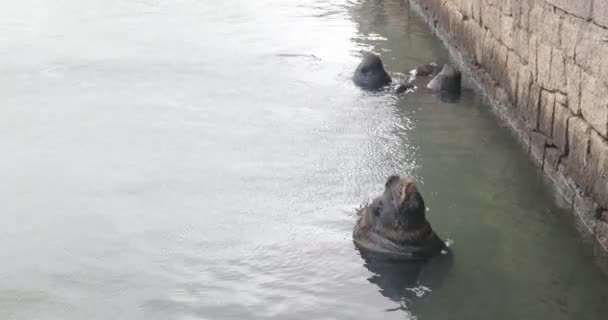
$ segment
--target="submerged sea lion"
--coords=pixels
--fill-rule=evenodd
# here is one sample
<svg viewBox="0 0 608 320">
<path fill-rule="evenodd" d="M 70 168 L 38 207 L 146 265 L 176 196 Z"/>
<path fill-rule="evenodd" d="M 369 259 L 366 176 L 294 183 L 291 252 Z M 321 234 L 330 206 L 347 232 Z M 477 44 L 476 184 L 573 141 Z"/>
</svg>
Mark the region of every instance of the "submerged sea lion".
<svg viewBox="0 0 608 320">
<path fill-rule="evenodd" d="M 355 71 L 353 77 L 353 81 L 355 84 L 363 89 L 370 90 L 377 90 L 391 83 L 391 78 L 385 70 L 380 57 L 372 53 L 367 53 Z"/>
<path fill-rule="evenodd" d="M 461 72 L 451 65 L 446 63 L 438 74 L 428 83 L 427 88 L 440 93 L 440 97 L 444 100 L 452 101 L 457 99 L 460 97 L 461 89 Z"/>
<path fill-rule="evenodd" d="M 439 66 L 435 63 L 430 63 L 428 64 L 420 65 L 411 71 L 409 72 L 415 76 L 427 76 L 434 75 L 438 70 L 439 72 Z"/>
<path fill-rule="evenodd" d="M 426 218 L 426 209 L 423 198 L 417 189 L 414 181 L 410 178 L 393 175 L 386 180 L 384 193 L 369 204 L 360 209 L 353 233 L 353 239 L 356 245 L 361 249 L 377 253 L 385 254 L 397 259 L 424 259 L 432 257 L 440 253 L 447 245 L 435 234 Z"/>
</svg>

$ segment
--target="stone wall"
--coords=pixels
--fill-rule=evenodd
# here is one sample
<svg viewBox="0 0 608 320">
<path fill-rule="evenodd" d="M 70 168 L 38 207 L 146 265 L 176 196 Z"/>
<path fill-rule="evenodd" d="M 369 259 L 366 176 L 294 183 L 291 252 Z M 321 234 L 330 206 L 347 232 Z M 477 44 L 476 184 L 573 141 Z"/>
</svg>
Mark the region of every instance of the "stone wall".
<svg viewBox="0 0 608 320">
<path fill-rule="evenodd" d="M 531 156 L 565 199 L 581 217 L 584 224 L 604 248 L 608 248 L 608 143 L 608 29 L 608 0 L 409 0 L 411 4 L 416 8 L 448 45 L 463 67 L 471 74 L 477 85 L 486 95 L 497 112 L 513 129 Z"/>
</svg>

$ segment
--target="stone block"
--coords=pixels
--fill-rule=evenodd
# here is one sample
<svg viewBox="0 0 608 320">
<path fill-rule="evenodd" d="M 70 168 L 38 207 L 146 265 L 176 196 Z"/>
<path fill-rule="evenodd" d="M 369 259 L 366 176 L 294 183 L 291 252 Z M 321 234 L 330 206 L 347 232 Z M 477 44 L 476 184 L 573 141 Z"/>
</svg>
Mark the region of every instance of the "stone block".
<svg viewBox="0 0 608 320">
<path fill-rule="evenodd" d="M 471 10 L 473 0 L 459 0 L 458 2 L 457 0 L 458 9 L 463 16 L 464 17 L 466 17 L 466 19 L 472 18 L 472 8 Z"/>
<path fill-rule="evenodd" d="M 529 35 L 527 31 L 515 26 L 513 36 L 513 49 L 516 54 L 526 63 L 528 63 L 528 59 Z"/>
<path fill-rule="evenodd" d="M 551 67 L 550 74 L 550 84 L 549 88 L 552 90 L 558 90 L 563 92 L 566 88 L 565 66 L 565 62 L 564 55 L 562 51 L 558 49 L 552 49 Z"/>
<path fill-rule="evenodd" d="M 472 63 L 477 61 L 477 49 L 477 43 L 482 41 L 483 38 L 480 39 L 481 29 L 473 20 L 469 19 L 463 22 L 463 27 L 464 31 L 461 40 L 462 40 L 463 48 L 467 54 L 465 58 L 469 59 Z"/>
<path fill-rule="evenodd" d="M 501 42 L 509 48 L 513 48 L 513 41 L 514 25 L 513 18 L 510 16 L 505 16 L 504 14 L 501 18 Z"/>
<path fill-rule="evenodd" d="M 562 155 L 561 151 L 556 148 L 552 147 L 546 147 L 544 153 L 543 170 L 548 173 L 550 174 L 556 172 L 558 168 Z"/>
<path fill-rule="evenodd" d="M 541 167 L 543 162 L 546 142 L 546 137 L 542 134 L 538 132 L 530 132 L 530 154 L 535 164 Z"/>
<path fill-rule="evenodd" d="M 566 65 L 566 73 L 568 102 L 568 106 L 574 114 L 580 114 L 581 81 L 582 73 L 580 66 L 575 65 L 573 61 L 569 61 Z"/>
<path fill-rule="evenodd" d="M 555 94 L 544 90 L 541 93 L 541 98 L 539 114 L 539 131 L 547 137 L 552 137 L 553 129 L 553 122 L 555 103 Z"/>
<path fill-rule="evenodd" d="M 595 201 L 596 201 L 604 208 L 608 208 L 608 141 L 593 130 L 591 133 L 590 142 L 589 162 L 591 170 L 592 170 L 594 179 L 592 189 L 592 195 Z"/>
<path fill-rule="evenodd" d="M 537 80 L 542 87 L 546 88 L 550 88 L 550 76 L 552 53 L 552 48 L 548 45 L 544 43 L 539 41 L 537 51 Z"/>
<path fill-rule="evenodd" d="M 567 12 L 567 13 L 586 19 L 590 17 L 591 13 L 593 0 L 544 0 L 548 3 Z"/>
<path fill-rule="evenodd" d="M 608 62 L 605 57 L 608 56 L 608 45 L 605 41 L 608 37 L 608 30 L 605 29 L 593 24 L 587 23 L 581 32 L 575 49 L 575 60 L 577 64 L 581 66 L 584 70 L 593 74 L 598 75 L 602 78 L 608 79 Z"/>
<path fill-rule="evenodd" d="M 593 3 L 592 17 L 594 22 L 604 27 L 608 28 L 608 2 L 604 0 L 595 0 Z"/>
<path fill-rule="evenodd" d="M 525 121 L 526 126 L 528 130 L 534 130 L 538 129 L 539 124 L 539 114 L 540 102 L 541 88 L 536 83 L 532 82 L 529 92 L 529 98 L 528 102 L 525 107 L 523 114 Z"/>
<path fill-rule="evenodd" d="M 448 14 L 449 19 L 448 32 L 451 38 L 454 39 L 456 44 L 461 42 L 462 38 L 465 34 L 463 28 L 463 22 L 464 18 L 462 14 L 454 7 L 450 8 L 448 7 L 447 9 L 449 13 Z"/>
<path fill-rule="evenodd" d="M 516 104 L 517 108 L 522 109 L 522 116 L 526 119 L 526 114 L 523 114 L 525 111 L 529 102 L 530 94 L 530 88 L 532 80 L 532 76 L 531 72 L 528 67 L 522 67 L 519 71 L 518 79 L 517 94 L 517 99 Z"/>
<path fill-rule="evenodd" d="M 522 29 L 527 31 L 529 30 L 530 22 L 529 23 L 530 12 L 532 8 L 532 4 L 531 1 L 527 0 L 520 0 L 520 8 L 519 14 L 514 14 L 515 17 L 519 17 L 518 20 L 518 24 Z"/>
<path fill-rule="evenodd" d="M 526 0 L 512 0 L 511 2 L 510 0 L 511 6 L 511 15 L 512 17 L 513 15 L 515 27 L 516 26 L 521 28 L 521 20 L 522 20 L 521 16 L 522 12 L 521 11 L 522 5 L 522 1 L 528 1 Z"/>
<path fill-rule="evenodd" d="M 508 54 L 506 73 L 508 80 L 506 84 L 505 90 L 509 96 L 509 100 L 514 104 L 516 104 L 518 100 L 517 97 L 518 82 L 519 72 L 523 65 L 519 58 L 513 51 L 509 51 Z"/>
<path fill-rule="evenodd" d="M 576 116 L 570 118 L 568 122 L 568 143 L 569 149 L 568 158 L 567 173 L 583 191 L 588 193 L 591 185 L 591 175 L 589 174 L 588 153 L 590 142 L 591 127 L 580 117 Z"/>
<path fill-rule="evenodd" d="M 602 221 L 598 221 L 594 226 L 593 228 L 593 232 L 595 235 L 597 239 L 602 245 L 604 247 L 608 246 L 608 223 Z M 600 256 L 605 253 L 603 249 L 600 249 L 603 251 L 597 256 Z"/>
<path fill-rule="evenodd" d="M 542 31 L 541 30 L 543 27 L 543 9 L 541 3 L 537 4 L 535 3 L 531 6 L 529 14 L 529 22 L 528 29 L 531 33 L 539 35 L 541 35 Z"/>
<path fill-rule="evenodd" d="M 531 68 L 532 73 L 534 82 L 535 81 L 537 81 L 538 77 L 537 57 L 538 53 L 538 41 L 536 36 L 532 34 L 529 38 L 528 60 L 528 63 Z"/>
<path fill-rule="evenodd" d="M 481 47 L 480 61 L 480 65 L 487 69 L 491 62 L 495 43 L 494 39 L 490 31 L 486 29 L 485 35 L 483 39 L 483 43 Z"/>
<path fill-rule="evenodd" d="M 584 119 L 597 131 L 604 137 L 608 136 L 608 87 L 600 79 L 585 72 L 582 72 L 581 112 Z"/>
<path fill-rule="evenodd" d="M 560 31 L 561 47 L 564 51 L 565 56 L 569 59 L 573 59 L 575 55 L 575 51 L 576 45 L 578 40 L 581 35 L 581 31 L 584 24 L 582 19 L 573 16 L 567 15 L 563 19 Z"/>
<path fill-rule="evenodd" d="M 554 47 L 559 47 L 560 43 L 560 32 L 561 18 L 559 14 L 555 10 L 549 6 L 544 5 L 541 14 L 541 20 L 537 21 L 538 30 L 534 30 L 540 35 L 540 39 L 544 42 Z"/>
<path fill-rule="evenodd" d="M 499 2 L 503 16 L 512 16 L 513 12 L 513 4 L 512 2 L 516 0 L 504 0 Z"/>
<path fill-rule="evenodd" d="M 482 0 L 472 0 L 471 7 L 471 13 L 473 20 L 474 20 L 479 24 L 481 25 L 481 10 Z"/>
<path fill-rule="evenodd" d="M 508 51 L 507 47 L 498 42 L 494 50 L 494 59 L 493 63 L 489 66 L 493 77 L 502 87 L 506 87 L 508 81 L 507 72 L 508 74 L 507 65 L 508 55 Z"/>
<path fill-rule="evenodd" d="M 482 65 L 484 57 L 484 54 L 486 51 L 485 47 L 488 43 L 486 39 L 487 36 L 488 38 L 488 31 L 484 29 L 481 27 L 479 27 L 478 30 L 480 36 L 476 42 L 475 40 L 475 58 L 478 65 Z"/>
<path fill-rule="evenodd" d="M 556 92 L 555 94 L 556 100 L 556 104 L 559 104 L 564 107 L 567 108 L 568 103 L 567 96 L 566 94 L 560 92 Z"/>
<path fill-rule="evenodd" d="M 494 38 L 498 41 L 500 41 L 502 27 L 502 23 L 501 14 L 498 8 L 493 6 L 488 6 L 484 6 L 485 10 L 485 14 L 483 18 L 483 22 L 485 27 L 491 32 Z"/>
<path fill-rule="evenodd" d="M 554 109 L 554 116 L 553 131 L 552 140 L 554 145 L 559 149 L 562 154 L 566 154 L 569 152 L 568 147 L 568 122 L 570 118 L 574 115 L 568 108 L 559 103 L 556 103 Z"/>
</svg>

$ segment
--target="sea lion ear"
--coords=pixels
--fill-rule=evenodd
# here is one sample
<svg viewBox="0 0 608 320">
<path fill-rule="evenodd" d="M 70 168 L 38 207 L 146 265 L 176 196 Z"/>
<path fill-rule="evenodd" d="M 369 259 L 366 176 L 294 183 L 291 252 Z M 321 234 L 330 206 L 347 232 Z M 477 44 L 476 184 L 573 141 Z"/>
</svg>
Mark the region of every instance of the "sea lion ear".
<svg viewBox="0 0 608 320">
<path fill-rule="evenodd" d="M 392 185 L 401 179 L 400 178 L 398 175 L 391 175 L 387 180 L 385 184 L 385 188 L 387 189 Z"/>
</svg>

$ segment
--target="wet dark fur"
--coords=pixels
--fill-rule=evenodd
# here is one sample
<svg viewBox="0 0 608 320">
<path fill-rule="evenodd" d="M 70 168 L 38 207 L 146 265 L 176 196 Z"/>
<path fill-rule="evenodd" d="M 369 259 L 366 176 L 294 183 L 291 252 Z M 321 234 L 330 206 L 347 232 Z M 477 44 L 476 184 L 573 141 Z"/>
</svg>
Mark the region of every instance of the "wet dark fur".
<svg viewBox="0 0 608 320">
<path fill-rule="evenodd" d="M 460 71 L 450 64 L 446 64 L 438 74 L 428 83 L 427 88 L 439 92 L 441 99 L 447 102 L 452 102 L 456 101 L 460 98 L 461 92 L 461 82 L 462 76 Z"/>
<path fill-rule="evenodd" d="M 387 179 L 383 195 L 375 199 L 369 204 L 359 210 L 358 217 L 353 233 L 353 239 L 360 249 L 387 253 L 402 259 L 424 259 L 440 253 L 445 247 L 444 242 L 435 234 L 426 218 L 426 208 L 422 197 L 411 179 L 392 176 Z"/>
<path fill-rule="evenodd" d="M 355 71 L 353 77 L 353 81 L 355 84 L 363 89 L 370 90 L 377 90 L 390 84 L 392 80 L 385 70 L 382 62 L 379 56 L 371 53 L 367 53 Z"/>
</svg>

